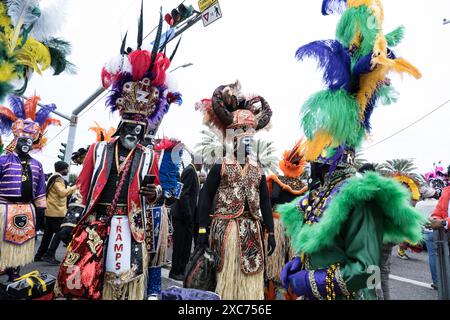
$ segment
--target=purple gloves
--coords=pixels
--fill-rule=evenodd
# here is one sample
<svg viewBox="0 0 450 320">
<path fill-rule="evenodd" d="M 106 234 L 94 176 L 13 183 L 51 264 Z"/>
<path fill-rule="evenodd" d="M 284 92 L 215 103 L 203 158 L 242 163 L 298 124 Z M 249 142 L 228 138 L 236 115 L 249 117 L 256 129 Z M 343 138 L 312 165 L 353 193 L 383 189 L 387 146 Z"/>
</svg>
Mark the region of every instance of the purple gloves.
<svg viewBox="0 0 450 320">
<path fill-rule="evenodd" d="M 290 283 L 289 275 L 290 276 L 300 271 L 302 267 L 301 257 L 295 257 L 292 261 L 288 262 L 284 267 L 281 273 L 281 278 L 282 286 L 287 290 L 288 290 Z"/>
</svg>

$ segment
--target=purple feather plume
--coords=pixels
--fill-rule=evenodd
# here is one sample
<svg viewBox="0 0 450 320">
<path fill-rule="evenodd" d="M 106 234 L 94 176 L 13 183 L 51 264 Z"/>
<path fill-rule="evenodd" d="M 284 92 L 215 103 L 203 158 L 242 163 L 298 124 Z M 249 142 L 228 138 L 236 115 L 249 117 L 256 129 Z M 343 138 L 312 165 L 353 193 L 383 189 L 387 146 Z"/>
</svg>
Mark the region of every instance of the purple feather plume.
<svg viewBox="0 0 450 320">
<path fill-rule="evenodd" d="M 17 117 L 17 118 L 24 119 L 25 117 L 24 104 L 21 98 L 17 96 L 13 95 L 9 95 L 7 99 L 11 109 Z"/>
<path fill-rule="evenodd" d="M 349 87 L 351 80 L 351 60 L 348 52 L 339 41 L 333 40 L 325 40 L 323 41 L 315 41 L 299 48 L 296 53 L 296 57 L 298 60 L 302 60 L 308 57 L 316 58 L 320 69 L 323 69 L 324 73 L 323 78 L 325 83 L 331 91 Z"/>
<path fill-rule="evenodd" d="M 11 133 L 11 129 L 13 122 L 7 117 L 1 114 L 0 115 L 0 134 L 3 135 L 8 135 Z"/>
<path fill-rule="evenodd" d="M 36 112 L 35 120 L 41 127 L 44 123 L 49 117 L 51 112 L 55 111 L 57 107 L 56 106 L 55 104 L 51 104 L 43 106 Z"/>
<path fill-rule="evenodd" d="M 322 14 L 324 15 L 328 15 L 332 14 L 341 13 L 345 10 L 347 2 L 347 0 L 323 0 L 322 5 Z"/>
</svg>

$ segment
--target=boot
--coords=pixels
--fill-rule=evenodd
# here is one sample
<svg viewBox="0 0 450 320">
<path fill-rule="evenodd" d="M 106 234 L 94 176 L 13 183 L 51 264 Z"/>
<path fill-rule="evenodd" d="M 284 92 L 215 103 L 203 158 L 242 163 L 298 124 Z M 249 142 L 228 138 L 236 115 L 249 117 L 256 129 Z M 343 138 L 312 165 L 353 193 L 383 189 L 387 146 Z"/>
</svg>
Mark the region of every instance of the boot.
<svg viewBox="0 0 450 320">
<path fill-rule="evenodd" d="M 7 282 L 13 282 L 18 278 L 20 277 L 20 267 L 15 267 L 17 268 L 8 268 L 6 274 L 7 272 L 8 278 Z"/>
</svg>

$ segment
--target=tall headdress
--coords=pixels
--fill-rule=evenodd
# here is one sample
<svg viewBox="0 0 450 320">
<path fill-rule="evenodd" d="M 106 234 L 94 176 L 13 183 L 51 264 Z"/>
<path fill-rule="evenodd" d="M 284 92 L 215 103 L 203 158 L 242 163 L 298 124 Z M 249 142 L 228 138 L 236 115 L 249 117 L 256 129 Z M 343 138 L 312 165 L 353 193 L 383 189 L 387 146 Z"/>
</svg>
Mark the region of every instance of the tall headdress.
<svg viewBox="0 0 450 320">
<path fill-rule="evenodd" d="M 121 118 L 120 126 L 125 122 L 138 123 L 143 125 L 149 130 L 151 134 L 155 134 L 163 118 L 168 111 L 172 103 L 182 104 L 181 94 L 170 88 L 167 71 L 178 47 L 179 42 L 170 58 L 166 57 L 165 50 L 168 39 L 162 39 L 161 35 L 162 29 L 162 14 L 160 14 L 159 24 L 152 51 L 142 50 L 143 36 L 143 4 L 141 1 L 141 11 L 138 29 L 137 49 L 133 51 L 131 48 L 125 49 L 127 36 L 124 37 L 120 50 L 120 54 L 114 58 L 103 67 L 101 75 L 102 83 L 105 89 L 112 87 L 106 104 L 112 112 L 119 111 Z"/>
<path fill-rule="evenodd" d="M 7 94 L 22 95 L 25 91 L 30 77 L 33 72 L 40 74 L 51 66 L 56 76 L 64 71 L 75 72 L 74 65 L 67 61 L 66 57 L 70 52 L 70 44 L 63 39 L 54 37 L 58 29 L 64 14 L 61 7 L 65 1 L 61 0 L 45 10 L 40 10 L 39 0 L 1 0 L 0 5 L 0 101 L 3 101 Z"/>
<path fill-rule="evenodd" d="M 394 180 L 398 181 L 402 184 L 410 191 L 412 200 L 416 201 L 420 200 L 420 194 L 419 183 L 414 179 L 408 175 L 398 172 L 400 173 L 396 173 L 392 176 Z"/>
<path fill-rule="evenodd" d="M 388 74 L 392 72 L 407 73 L 417 78 L 421 77 L 420 72 L 403 58 L 398 58 L 390 48 L 395 46 L 403 39 L 403 26 L 385 36 L 382 27 L 384 16 L 384 11 L 380 0 L 324 0 L 322 8 L 323 14 L 342 13 L 336 32 L 336 40 L 315 41 L 299 48 L 296 53 L 297 59 L 302 60 L 308 57 L 315 57 L 324 73 L 323 79 L 327 88 L 311 96 L 304 104 L 301 111 L 302 115 L 301 124 L 307 138 L 306 154 L 307 160 L 326 163 L 333 166 L 353 163 L 355 149 L 361 145 L 365 137 L 371 131 L 370 118 L 377 104 L 390 104 L 397 101 L 397 94 L 392 87 Z"/>
<path fill-rule="evenodd" d="M 38 111 L 37 108 L 40 98 L 39 96 L 33 96 L 25 100 L 17 96 L 9 96 L 8 101 L 11 108 L 0 106 L 0 134 L 8 134 L 13 133 L 14 137 L 13 141 L 6 147 L 6 150 L 11 152 L 15 149 L 18 137 L 30 137 L 33 141 L 32 149 L 41 149 L 45 146 L 47 139 L 45 136 L 46 130 L 49 125 L 61 125 L 60 121 L 50 117 L 50 113 L 56 109 L 56 105 L 52 104 L 42 106 Z"/>
<path fill-rule="evenodd" d="M 219 86 L 214 92 L 211 99 L 204 99 L 196 104 L 196 110 L 201 111 L 204 115 L 204 124 L 211 128 L 219 130 L 224 135 L 227 129 L 253 129 L 256 131 L 260 130 L 268 126 L 272 115 L 272 111 L 268 103 L 264 98 L 259 96 L 247 99 L 241 91 L 241 85 L 239 80 L 232 84 Z"/>
</svg>

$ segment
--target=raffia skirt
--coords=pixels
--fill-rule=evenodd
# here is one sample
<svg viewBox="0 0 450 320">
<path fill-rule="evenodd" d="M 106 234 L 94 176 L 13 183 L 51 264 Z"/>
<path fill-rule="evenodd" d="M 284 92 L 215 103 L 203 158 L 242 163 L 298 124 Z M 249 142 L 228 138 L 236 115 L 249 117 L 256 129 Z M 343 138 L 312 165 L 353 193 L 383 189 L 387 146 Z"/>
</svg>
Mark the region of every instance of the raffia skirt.
<svg viewBox="0 0 450 320">
<path fill-rule="evenodd" d="M 276 246 L 274 251 L 271 257 L 267 256 L 267 248 L 266 251 L 266 268 L 267 278 L 274 281 L 279 284 L 281 282 L 280 275 L 285 263 L 287 251 L 289 251 L 289 245 L 287 239 L 285 235 L 285 231 L 279 218 L 274 218 L 274 231 L 276 239 Z"/>
<path fill-rule="evenodd" d="M 263 271 L 253 275 L 246 275 L 241 271 L 239 242 L 237 224 L 235 223 L 231 223 L 229 233 L 223 245 L 225 246 L 224 259 L 223 267 L 222 271 L 217 273 L 217 280 L 216 293 L 220 295 L 223 300 L 264 300 L 264 275 Z"/>
<path fill-rule="evenodd" d="M 6 242 L 3 242 L 6 219 L 6 205 L 0 203 L 0 270 L 12 267 L 24 266 L 32 262 L 33 262 L 34 256 L 35 240 L 34 238 L 21 245 L 18 245 Z"/>
<path fill-rule="evenodd" d="M 102 300 L 143 300 L 145 296 L 148 272 L 148 261 L 147 252 L 145 247 L 145 243 L 142 243 L 143 272 L 140 276 L 133 277 L 134 273 L 132 269 L 117 276 L 115 273 L 105 272 L 102 296 Z"/>
</svg>

